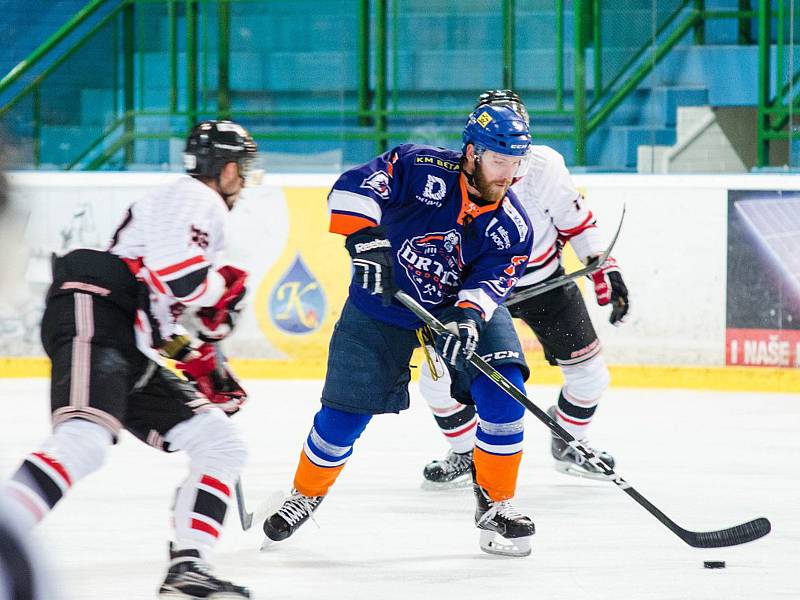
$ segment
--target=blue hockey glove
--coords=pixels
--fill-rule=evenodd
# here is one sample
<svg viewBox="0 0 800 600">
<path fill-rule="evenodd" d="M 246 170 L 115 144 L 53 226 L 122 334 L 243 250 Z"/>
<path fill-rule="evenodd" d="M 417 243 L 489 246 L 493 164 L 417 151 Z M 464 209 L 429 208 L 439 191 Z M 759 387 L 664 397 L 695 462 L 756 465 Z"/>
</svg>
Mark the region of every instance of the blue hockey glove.
<svg viewBox="0 0 800 600">
<path fill-rule="evenodd" d="M 398 289 L 394 281 L 391 245 L 382 226 L 362 228 L 346 237 L 345 245 L 352 258 L 353 270 L 353 282 L 373 295 L 382 295 L 383 306 L 389 306 L 395 293 Z"/>
<path fill-rule="evenodd" d="M 448 333 L 438 335 L 435 341 L 435 349 L 440 356 L 457 371 L 466 371 L 468 362 L 477 347 L 483 323 L 480 313 L 472 308 L 454 306 L 447 309 L 439 316 L 439 320 L 446 326 Z"/>
</svg>

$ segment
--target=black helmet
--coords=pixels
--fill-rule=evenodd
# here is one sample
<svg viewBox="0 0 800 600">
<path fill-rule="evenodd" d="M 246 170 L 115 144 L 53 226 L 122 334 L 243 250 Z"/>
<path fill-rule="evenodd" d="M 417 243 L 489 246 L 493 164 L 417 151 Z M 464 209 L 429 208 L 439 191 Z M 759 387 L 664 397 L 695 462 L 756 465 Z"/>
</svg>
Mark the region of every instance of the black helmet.
<svg viewBox="0 0 800 600">
<path fill-rule="evenodd" d="M 527 124 L 530 125 L 530 119 L 526 108 L 519 95 L 511 89 L 503 89 L 499 90 L 487 90 L 480 94 L 475 109 L 486 105 L 493 106 L 508 106 L 524 119 Z"/>
<path fill-rule="evenodd" d="M 217 178 L 225 165 L 230 162 L 236 162 L 244 175 L 247 171 L 250 163 L 255 157 L 257 150 L 256 144 L 246 129 L 232 121 L 226 121 L 207 120 L 199 123 L 193 127 L 187 139 L 184 155 L 184 168 L 189 175 Z"/>
</svg>

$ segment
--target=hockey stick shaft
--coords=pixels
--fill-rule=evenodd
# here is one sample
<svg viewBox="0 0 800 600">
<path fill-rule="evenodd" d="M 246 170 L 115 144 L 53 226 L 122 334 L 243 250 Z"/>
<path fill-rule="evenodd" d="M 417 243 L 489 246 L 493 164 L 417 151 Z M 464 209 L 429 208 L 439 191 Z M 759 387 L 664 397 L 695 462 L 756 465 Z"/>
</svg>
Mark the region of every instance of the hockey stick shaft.
<svg viewBox="0 0 800 600">
<path fill-rule="evenodd" d="M 545 412 L 535 404 L 498 371 L 474 353 L 469 360 L 472 365 L 533 414 L 556 435 L 567 443 L 616 485 L 654 516 L 658 520 L 690 546 L 706 548 L 732 546 L 755 540 L 769 533 L 771 526 L 767 518 L 761 518 L 723 530 L 707 532 L 692 532 L 681 527 L 643 496 L 604 462 L 576 439 Z M 394 296 L 438 335 L 449 333 L 440 322 L 415 300 L 403 291 L 398 291 Z"/>
<path fill-rule="evenodd" d="M 247 511 L 241 478 L 237 478 L 234 487 L 237 509 L 240 522 L 243 531 L 247 531 L 252 526 L 253 514 Z M 227 362 L 225 357 L 221 350 L 219 342 L 212 345 L 217 359 L 217 364 L 216 368 L 219 378 L 225 378 L 225 371 L 223 366 Z"/>
<path fill-rule="evenodd" d="M 602 266 L 608 258 L 619 236 L 625 216 L 626 208 L 623 204 L 622 213 L 615 233 L 607 248 L 600 255 L 593 258 L 588 262 L 586 266 L 573 272 L 559 276 L 544 282 L 525 287 L 514 293 L 504 302 L 505 306 L 509 307 L 567 284 L 572 281 L 582 276 L 590 274 L 602 267 Z"/>
<path fill-rule="evenodd" d="M 245 501 L 241 478 L 238 478 L 235 483 L 235 492 L 237 508 L 240 522 L 243 531 L 247 531 L 252 526 L 253 518 L 253 513 L 248 512 L 246 509 Z"/>
</svg>

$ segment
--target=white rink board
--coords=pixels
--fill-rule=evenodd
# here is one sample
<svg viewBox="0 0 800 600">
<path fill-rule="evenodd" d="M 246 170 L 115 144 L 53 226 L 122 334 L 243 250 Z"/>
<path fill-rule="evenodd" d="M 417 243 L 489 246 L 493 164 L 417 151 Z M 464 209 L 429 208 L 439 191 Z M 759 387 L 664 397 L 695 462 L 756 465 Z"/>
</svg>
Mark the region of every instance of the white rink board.
<svg viewBox="0 0 800 600">
<path fill-rule="evenodd" d="M 473 501 L 468 490 L 434 493 L 420 490 L 422 466 L 445 452 L 445 446 L 414 384 L 411 409 L 400 414 L 376 416 L 354 449 L 353 456 L 316 515 L 320 528 L 309 522 L 292 539 L 267 553 L 259 553 L 259 523 L 248 534 L 241 531 L 233 508 L 216 559 L 218 574 L 251 587 L 256 600 L 495 600 L 574 599 L 599 600 L 787 600 L 800 597 L 800 580 L 796 577 L 800 535 L 800 481 L 793 463 L 800 426 L 799 395 L 611 389 L 605 396 L 592 431 L 592 442 L 616 455 L 620 475 L 683 527 L 699 530 L 725 528 L 763 515 L 771 519 L 774 531 L 764 539 L 731 549 L 699 550 L 688 547 L 614 485 L 571 478 L 555 472 L 548 453 L 548 431 L 534 417 L 526 416 L 526 442 L 515 505 L 533 516 L 537 529 L 530 558 L 497 558 L 480 552 L 472 519 Z M 125 434 L 101 471 L 80 482 L 38 529 L 36 537 L 53 566 L 65 600 L 152 599 L 166 568 L 169 507 L 175 486 L 185 475 L 185 455 L 165 456 Z M 254 506 L 277 490 L 287 491 L 321 391 L 322 381 L 245 381 L 251 399 L 244 412 L 236 417 L 251 450 L 243 476 L 248 502 Z M 5 477 L 48 432 L 47 406 L 48 382 L 44 380 L 0 380 L 0 398 L 15 399 L 13 419 L 0 420 L 0 477 Z M 545 407 L 558 396 L 556 387 L 528 386 L 530 397 Z M 726 560 L 727 569 L 712 572 L 701 567 L 704 560 Z"/>
<path fill-rule="evenodd" d="M 720 366 L 725 363 L 725 317 L 727 205 L 727 189 L 800 190 L 800 176 L 780 175 L 706 176 L 576 175 L 575 182 L 585 193 L 607 236 L 614 231 L 624 201 L 627 207 L 626 222 L 613 254 L 620 264 L 631 293 L 631 317 L 625 327 L 615 328 L 607 323 L 608 309 L 597 307 L 592 298 L 588 303 L 609 363 Z M 117 223 L 126 205 L 149 189 L 177 176 L 173 174 L 119 173 L 13 173 L 11 179 L 17 198 L 35 209 L 26 236 L 33 252 L 26 270 L 28 302 L 31 311 L 40 310 L 41 296 L 46 286 L 47 256 L 51 250 L 64 250 L 64 232 L 75 219 L 76 207 L 91 206 L 93 215 L 92 230 L 74 225 L 72 245 L 103 245 Z M 266 175 L 263 186 L 247 191 L 238 220 L 233 212 L 231 258 L 247 263 L 254 271 L 264 273 L 279 255 L 287 234 L 287 208 L 282 189 L 294 187 L 329 187 L 336 178 L 332 175 Z M 35 334 L 21 335 L 24 318 L 17 313 L 6 319 L 8 325 L 0 330 L 0 355 L 27 356 L 40 354 Z M 238 358 L 274 358 L 276 353 L 256 327 L 245 326 L 230 340 L 229 353 Z M 247 315 L 251 325 L 255 322 L 253 315 Z"/>
</svg>

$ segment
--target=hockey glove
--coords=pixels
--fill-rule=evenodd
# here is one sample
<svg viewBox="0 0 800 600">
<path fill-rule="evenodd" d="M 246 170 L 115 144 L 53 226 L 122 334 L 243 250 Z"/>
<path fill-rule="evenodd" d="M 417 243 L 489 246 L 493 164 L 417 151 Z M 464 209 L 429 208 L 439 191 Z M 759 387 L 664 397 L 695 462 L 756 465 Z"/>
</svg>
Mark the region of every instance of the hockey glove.
<svg viewBox="0 0 800 600">
<path fill-rule="evenodd" d="M 195 355 L 185 362 L 177 363 L 176 368 L 183 372 L 187 379 L 193 383 L 197 390 L 229 415 L 236 413 L 247 399 L 247 395 L 239 382 L 224 362 L 220 362 L 214 347 L 208 343 L 203 343 L 196 351 Z"/>
<path fill-rule="evenodd" d="M 434 344 L 437 352 L 445 361 L 458 371 L 466 372 L 468 362 L 477 347 L 483 323 L 480 313 L 472 308 L 454 306 L 447 309 L 439 316 L 439 320 L 444 324 L 449 333 L 438 334 Z"/>
<path fill-rule="evenodd" d="M 391 245 L 383 227 L 366 227 L 351 234 L 346 238 L 345 245 L 352 258 L 352 262 L 354 270 L 353 282 L 373 295 L 381 295 L 384 307 L 391 305 L 394 294 L 398 289 L 394 281 Z"/>
<path fill-rule="evenodd" d="M 600 269 L 589 275 L 593 282 L 598 304 L 602 306 L 612 303 L 612 309 L 609 321 L 612 325 L 617 326 L 622 323 L 629 310 L 629 301 L 627 288 L 614 258 L 609 257 Z"/>
<path fill-rule="evenodd" d="M 204 307 L 198 310 L 197 315 L 199 320 L 198 329 L 198 337 L 205 342 L 217 342 L 228 336 L 235 326 L 242 306 L 241 302 L 245 295 L 246 291 L 245 285 L 248 273 L 233 266 L 223 266 L 217 272 L 224 277 L 226 284 L 226 290 L 216 304 L 212 307 Z"/>
</svg>

